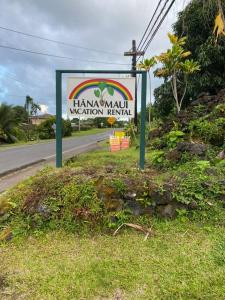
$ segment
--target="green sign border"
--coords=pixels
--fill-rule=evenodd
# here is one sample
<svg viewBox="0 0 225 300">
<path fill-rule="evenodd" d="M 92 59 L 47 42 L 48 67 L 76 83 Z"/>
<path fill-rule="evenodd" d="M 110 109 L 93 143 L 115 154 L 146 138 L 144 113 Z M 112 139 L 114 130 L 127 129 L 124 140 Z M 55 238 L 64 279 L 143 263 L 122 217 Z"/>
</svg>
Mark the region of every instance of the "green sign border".
<svg viewBox="0 0 225 300">
<path fill-rule="evenodd" d="M 87 74 L 142 74 L 141 101 L 141 120 L 140 143 L 140 161 L 139 163 L 140 169 L 144 169 L 145 161 L 145 128 L 146 106 L 146 98 L 147 76 L 147 72 L 142 70 L 134 70 L 136 71 L 128 70 L 56 70 L 56 167 L 61 169 L 62 165 L 62 74 L 70 74 L 74 73 Z"/>
</svg>

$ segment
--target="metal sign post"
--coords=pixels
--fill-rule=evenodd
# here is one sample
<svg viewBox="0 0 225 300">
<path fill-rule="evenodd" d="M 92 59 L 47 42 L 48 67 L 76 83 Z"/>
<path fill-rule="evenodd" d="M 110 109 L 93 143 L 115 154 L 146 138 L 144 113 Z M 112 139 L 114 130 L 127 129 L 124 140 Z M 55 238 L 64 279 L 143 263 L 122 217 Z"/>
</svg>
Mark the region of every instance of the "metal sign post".
<svg viewBox="0 0 225 300">
<path fill-rule="evenodd" d="M 141 102 L 141 122 L 140 143 L 140 161 L 139 163 L 140 169 L 144 169 L 145 159 L 145 125 L 146 103 L 146 93 L 147 79 L 147 75 L 146 71 L 140 70 L 82 70 L 56 70 L 56 167 L 58 168 L 62 167 L 62 74 L 79 74 L 77 73 L 84 74 L 84 73 L 89 74 L 142 74 Z"/>
</svg>

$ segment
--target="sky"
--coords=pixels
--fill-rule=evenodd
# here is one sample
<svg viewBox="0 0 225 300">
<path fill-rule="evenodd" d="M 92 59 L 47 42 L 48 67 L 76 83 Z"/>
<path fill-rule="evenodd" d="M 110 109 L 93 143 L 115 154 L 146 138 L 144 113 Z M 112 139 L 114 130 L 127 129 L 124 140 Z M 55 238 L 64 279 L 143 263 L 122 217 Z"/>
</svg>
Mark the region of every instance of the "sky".
<svg viewBox="0 0 225 300">
<path fill-rule="evenodd" d="M 131 58 L 122 56 L 124 52 L 131 49 L 131 40 L 135 39 L 139 42 L 159 0 L 55 0 L 0 0 L 0 27 L 7 28 L 79 46 L 100 50 L 106 52 L 90 51 L 80 48 L 68 46 L 21 35 L 17 33 L 7 31 L 0 28 L 0 46 L 6 46 L 24 49 L 61 56 L 74 58 L 74 60 L 43 56 L 7 49 L 0 47 L 0 102 L 16 105 L 24 105 L 26 95 L 30 95 L 42 108 L 42 113 L 55 113 L 55 69 L 130 69 Z M 166 50 L 169 46 L 167 33 L 172 31 L 172 25 L 176 20 L 178 12 L 185 8 L 190 0 L 176 0 L 175 4 L 168 15 L 149 48 L 146 57 L 150 57 Z M 159 79 L 153 78 L 152 83 L 153 89 L 162 84 Z M 66 100 L 65 93 L 63 93 L 63 110 L 64 116 L 66 109 Z M 64 77 L 63 85 L 64 89 L 66 80 Z"/>
</svg>

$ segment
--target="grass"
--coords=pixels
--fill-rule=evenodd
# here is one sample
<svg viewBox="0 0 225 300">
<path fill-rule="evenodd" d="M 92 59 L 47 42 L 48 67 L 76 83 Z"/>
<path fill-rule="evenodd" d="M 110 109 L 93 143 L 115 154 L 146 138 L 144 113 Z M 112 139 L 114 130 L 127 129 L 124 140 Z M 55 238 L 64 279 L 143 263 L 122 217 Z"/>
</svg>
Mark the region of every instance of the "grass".
<svg viewBox="0 0 225 300">
<path fill-rule="evenodd" d="M 116 167 L 120 167 L 124 169 L 132 167 L 138 167 L 139 155 L 139 151 L 133 147 L 130 148 L 126 150 L 122 150 L 117 152 L 109 152 L 109 143 L 104 141 L 105 142 L 100 142 L 99 145 L 102 146 L 102 149 L 91 152 L 90 152 L 83 154 L 77 156 L 73 159 L 69 161 L 69 165 L 72 167 L 80 167 L 82 166 L 86 168 L 88 167 L 92 167 L 101 168 L 106 165 L 111 165 Z M 147 156 L 148 158 L 148 153 Z"/>
<path fill-rule="evenodd" d="M 106 132 L 110 130 L 110 128 L 94 128 L 89 130 L 83 131 L 74 131 L 72 134 L 72 136 L 84 136 L 93 134 L 97 134 Z"/>
<path fill-rule="evenodd" d="M 53 139 L 47 139 L 45 140 L 37 140 L 25 142 L 26 141 L 20 141 L 16 143 L 12 144 L 0 144 L 0 151 L 3 150 L 14 147 L 17 147 L 27 145 L 31 145 L 43 143 L 47 143 L 55 140 Z M 69 138 L 85 136 L 89 135 L 102 133 L 106 132 L 110 130 L 109 128 L 94 128 L 89 130 L 83 131 L 77 131 L 73 132 L 71 137 L 66 137 L 63 139 L 69 139 Z"/>
<path fill-rule="evenodd" d="M 2 245 L 1 252 L 1 264 L 0 277 L 4 279 L 4 283 L 0 289 L 0 299 L 7 299 L 128 299 L 214 299 L 224 299 L 225 291 L 224 279 L 225 275 L 225 244 L 224 240 L 225 228 L 216 226 L 204 226 L 190 221 L 182 222 L 177 220 L 168 222 L 154 221 L 155 236 L 144 242 L 142 234 L 129 230 L 122 231 L 118 236 L 114 237 L 109 235 L 81 236 L 56 231 L 41 236 L 18 239 L 12 243 Z"/>
<path fill-rule="evenodd" d="M 112 232 L 107 234 L 80 232 L 80 234 L 72 234 L 65 230 L 46 232 L 35 231 L 32 236 L 17 236 L 10 242 L 0 244 L 0 299 L 55 299 L 120 300 L 155 300 L 192 299 L 215 300 L 224 299 L 225 293 L 225 242 L 224 209 L 202 218 L 198 216 L 191 220 L 181 213 L 177 220 L 163 221 L 155 218 L 149 219 L 155 234 L 144 242 L 144 235 L 132 229 L 121 229 L 117 236 L 112 236 Z M 102 145 L 105 149 L 80 155 L 69 162 L 69 166 L 75 169 L 93 167 L 97 174 L 106 166 L 115 168 L 119 172 L 126 172 L 138 167 L 139 150 L 132 148 L 111 154 L 107 148 L 108 146 L 105 141 Z M 147 153 L 146 157 L 147 163 L 151 160 L 151 153 Z M 160 175 L 153 173 L 154 177 Z"/>
</svg>

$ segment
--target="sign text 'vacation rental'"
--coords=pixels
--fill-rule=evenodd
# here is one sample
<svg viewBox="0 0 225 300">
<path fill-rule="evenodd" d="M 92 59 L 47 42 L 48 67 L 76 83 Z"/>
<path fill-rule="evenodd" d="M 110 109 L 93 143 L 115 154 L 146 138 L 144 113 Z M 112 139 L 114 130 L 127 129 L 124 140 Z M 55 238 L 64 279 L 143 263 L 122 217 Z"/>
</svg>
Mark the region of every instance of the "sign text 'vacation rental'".
<svg viewBox="0 0 225 300">
<path fill-rule="evenodd" d="M 99 78 L 85 78 L 71 77 L 67 79 L 67 112 L 69 117 L 84 117 L 88 118 L 103 117 L 107 117 L 112 116 L 116 118 L 134 118 L 134 107 L 135 103 L 134 99 L 135 91 L 135 78 L 121 78 L 117 79 Z"/>
</svg>

